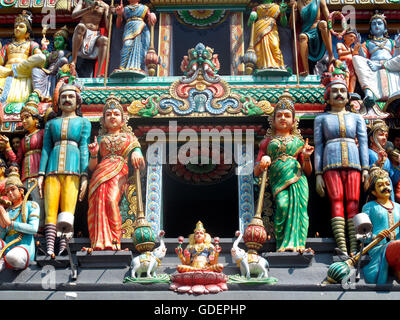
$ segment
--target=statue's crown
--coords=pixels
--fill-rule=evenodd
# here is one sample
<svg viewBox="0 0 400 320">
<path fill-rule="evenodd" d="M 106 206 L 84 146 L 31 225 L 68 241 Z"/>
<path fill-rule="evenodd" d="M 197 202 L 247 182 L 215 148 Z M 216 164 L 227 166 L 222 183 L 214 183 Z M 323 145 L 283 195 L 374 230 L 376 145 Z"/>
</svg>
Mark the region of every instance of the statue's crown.
<svg viewBox="0 0 400 320">
<path fill-rule="evenodd" d="M 386 20 L 386 16 L 382 13 L 381 13 L 377 10 L 374 15 L 373 14 L 370 20 L 370 24 L 374 19 L 378 19 L 378 18 L 383 20 L 385 23 L 385 25 L 387 21 Z"/>
<path fill-rule="evenodd" d="M 284 91 L 280 97 L 279 95 L 279 100 L 276 105 L 274 110 L 275 112 L 278 110 L 290 110 L 293 114 L 295 111 L 295 109 L 293 101 L 295 101 L 294 100 L 292 96 L 288 90 L 284 90 Z"/>
<path fill-rule="evenodd" d="M 32 25 L 32 15 L 29 11 L 23 10 L 21 14 L 20 14 L 16 17 L 15 22 L 16 24 L 21 22 L 26 24 L 30 26 Z"/>
<path fill-rule="evenodd" d="M 387 178 L 389 177 L 388 172 L 379 167 L 379 166 L 374 165 L 370 168 L 369 172 L 368 187 L 370 187 L 374 184 L 375 184 L 378 179 L 382 179 Z"/>
<path fill-rule="evenodd" d="M 369 135 L 372 135 L 379 130 L 386 131 L 384 132 L 389 132 L 389 128 L 385 122 L 385 121 L 381 119 L 376 119 L 378 120 L 374 120 L 370 126 L 370 131 Z"/>
<path fill-rule="evenodd" d="M 196 225 L 196 229 L 195 227 L 194 232 L 198 231 L 202 231 L 204 232 L 206 231 L 201 221 L 198 221 Z"/>
<path fill-rule="evenodd" d="M 120 97 L 116 96 L 115 94 L 111 94 L 106 100 L 106 102 L 104 106 L 104 111 L 108 109 L 119 109 L 123 115 L 123 108 L 121 104 L 120 103 L 121 100 Z"/>
<path fill-rule="evenodd" d="M 20 112 L 21 115 L 23 112 L 27 112 L 33 115 L 39 114 L 37 103 L 36 103 L 32 101 L 28 101 L 23 107 Z"/>
<path fill-rule="evenodd" d="M 5 184 L 5 188 L 9 187 L 7 186 L 12 186 L 23 187 L 23 183 L 21 182 L 19 174 L 16 172 L 11 172 L 8 176 Z"/>
</svg>

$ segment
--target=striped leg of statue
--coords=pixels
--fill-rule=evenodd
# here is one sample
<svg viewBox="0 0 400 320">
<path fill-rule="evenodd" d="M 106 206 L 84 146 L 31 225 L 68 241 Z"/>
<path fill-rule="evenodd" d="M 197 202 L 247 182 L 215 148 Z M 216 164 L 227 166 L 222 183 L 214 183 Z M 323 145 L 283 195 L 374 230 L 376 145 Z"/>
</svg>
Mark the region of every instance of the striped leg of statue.
<svg viewBox="0 0 400 320">
<path fill-rule="evenodd" d="M 347 226 L 348 230 L 349 242 L 350 255 L 354 256 L 358 251 L 358 242 L 356 237 L 356 233 L 354 223 L 352 218 L 347 220 Z"/>
<path fill-rule="evenodd" d="M 56 225 L 54 224 L 46 224 L 45 227 L 45 233 L 47 250 L 47 254 L 51 256 L 52 255 L 54 254 L 54 250 L 56 235 Z"/>
<path fill-rule="evenodd" d="M 345 235 L 345 219 L 342 217 L 335 217 L 331 219 L 331 221 L 332 229 L 335 240 L 338 247 L 341 250 L 346 254 L 347 254 L 346 240 Z"/>
</svg>

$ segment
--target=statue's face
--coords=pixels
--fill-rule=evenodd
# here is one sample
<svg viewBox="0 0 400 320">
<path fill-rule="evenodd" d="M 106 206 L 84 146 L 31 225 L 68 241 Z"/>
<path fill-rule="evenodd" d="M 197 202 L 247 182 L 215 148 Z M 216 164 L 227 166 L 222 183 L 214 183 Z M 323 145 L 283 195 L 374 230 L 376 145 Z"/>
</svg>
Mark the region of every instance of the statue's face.
<svg viewBox="0 0 400 320">
<path fill-rule="evenodd" d="M 62 111 L 75 111 L 77 108 L 77 104 L 76 95 L 75 91 L 71 90 L 67 90 L 62 92 L 59 99 L 60 103 L 60 107 Z"/>
<path fill-rule="evenodd" d="M 386 32 L 386 27 L 384 22 L 383 19 L 379 18 L 376 18 L 372 20 L 370 26 L 370 33 L 374 36 L 378 37 L 382 37 Z"/>
<path fill-rule="evenodd" d="M 374 135 L 376 140 L 382 148 L 383 147 L 386 145 L 388 138 L 388 132 L 383 130 L 377 130 Z M 376 142 L 374 141 L 373 141 L 374 143 Z"/>
<path fill-rule="evenodd" d="M 20 23 L 16 23 L 14 27 L 14 34 L 17 39 L 22 39 L 27 38 L 28 34 L 29 35 L 27 31 L 28 31 L 26 24 L 22 22 L 18 22 Z"/>
<path fill-rule="evenodd" d="M 275 113 L 274 122 L 275 128 L 281 131 L 289 131 L 293 128 L 294 120 L 293 115 L 291 111 L 286 109 L 287 110 L 283 109 L 284 110 L 279 110 Z"/>
<path fill-rule="evenodd" d="M 391 196 L 391 190 L 392 192 L 390 181 L 388 177 L 384 177 L 386 178 L 381 178 L 377 180 L 375 184 L 375 188 L 372 192 L 372 193 L 377 199 L 386 200 L 390 198 Z"/>
<path fill-rule="evenodd" d="M 393 142 L 394 146 L 398 149 L 400 149 L 400 137 L 395 137 Z"/>
<path fill-rule="evenodd" d="M 10 185 L 6 187 L 6 194 L 9 200 L 13 203 L 15 203 L 21 201 L 23 197 L 23 190 L 14 185 Z"/>
<path fill-rule="evenodd" d="M 194 235 L 194 239 L 196 243 L 203 243 L 205 240 L 205 232 L 201 230 L 196 230 L 198 231 L 195 231 Z"/>
<path fill-rule="evenodd" d="M 20 145 L 21 139 L 18 137 L 14 137 L 12 140 L 12 146 L 14 150 L 18 150 L 18 149 Z"/>
<path fill-rule="evenodd" d="M 123 120 L 123 116 L 120 110 L 115 108 L 113 109 L 109 109 L 105 111 L 104 117 L 104 121 L 106 129 L 110 131 L 113 131 L 121 129 L 124 123 Z"/>
<path fill-rule="evenodd" d="M 31 131 L 37 128 L 37 124 L 38 120 L 32 117 L 32 115 L 28 112 L 24 112 L 20 115 L 22 123 L 22 124 L 25 130 L 30 131 Z"/>
<path fill-rule="evenodd" d="M 333 106 L 341 106 L 345 107 L 345 106 L 348 102 L 348 92 L 347 88 L 344 84 L 336 83 L 338 84 L 333 84 L 330 89 L 329 103 Z"/>
<path fill-rule="evenodd" d="M 349 44 L 353 44 L 356 41 L 357 37 L 354 33 L 350 33 L 343 36 L 343 38 L 345 43 L 351 45 Z"/>
<path fill-rule="evenodd" d="M 64 37 L 60 36 L 56 36 L 55 38 L 54 36 L 54 49 L 56 50 L 60 50 L 65 49 L 65 41 Z"/>
</svg>

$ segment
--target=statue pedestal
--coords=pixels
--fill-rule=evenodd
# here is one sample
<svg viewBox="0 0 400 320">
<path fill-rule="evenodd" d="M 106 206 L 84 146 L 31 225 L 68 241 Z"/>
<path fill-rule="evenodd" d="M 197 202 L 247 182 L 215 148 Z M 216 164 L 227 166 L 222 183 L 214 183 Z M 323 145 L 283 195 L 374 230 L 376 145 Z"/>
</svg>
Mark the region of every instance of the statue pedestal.
<svg viewBox="0 0 400 320">
<path fill-rule="evenodd" d="M 288 70 L 284 69 L 258 69 L 254 71 L 253 76 L 271 76 L 269 77 L 276 76 L 287 76 L 287 77 L 291 76 L 291 74 Z"/>
<path fill-rule="evenodd" d="M 38 255 L 40 256 L 36 256 L 36 263 L 41 267 L 45 267 L 43 266 L 49 265 L 53 266 L 55 268 L 68 268 L 70 265 L 70 263 L 68 255 L 66 256 L 56 256 L 53 260 L 50 256 Z"/>
<path fill-rule="evenodd" d="M 146 77 L 146 73 L 142 71 L 138 70 L 122 70 L 116 69 L 111 73 L 109 77 L 112 78 L 119 78 L 121 79 L 130 78 L 139 80 L 145 77 Z"/>
<path fill-rule="evenodd" d="M 76 252 L 76 257 L 78 261 L 80 267 L 101 268 L 123 268 L 131 265 L 132 255 L 131 251 L 111 251 L 107 250 L 105 251 L 92 251 L 90 254 L 86 251 L 80 251 Z"/>
<path fill-rule="evenodd" d="M 311 266 L 314 254 L 309 252 L 305 252 L 301 254 L 297 252 L 265 252 L 260 255 L 268 260 L 270 267 L 295 268 L 307 267 Z"/>
</svg>

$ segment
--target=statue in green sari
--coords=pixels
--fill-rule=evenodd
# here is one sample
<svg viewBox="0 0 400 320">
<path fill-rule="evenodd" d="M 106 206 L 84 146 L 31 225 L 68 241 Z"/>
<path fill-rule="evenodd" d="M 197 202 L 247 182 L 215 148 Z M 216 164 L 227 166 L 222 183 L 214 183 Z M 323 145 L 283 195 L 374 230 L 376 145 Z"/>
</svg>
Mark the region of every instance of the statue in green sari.
<svg viewBox="0 0 400 320">
<path fill-rule="evenodd" d="M 292 96 L 286 91 L 279 99 L 273 114 L 270 118 L 270 128 L 265 139 L 261 142 L 256 166 L 254 172 L 256 176 L 260 175 L 263 171 L 268 170 L 268 179 L 272 192 L 275 204 L 274 222 L 277 252 L 290 251 L 301 253 L 312 250 L 305 248 L 309 223 L 307 208 L 309 191 L 307 179 L 305 175 L 309 176 L 312 171 L 312 166 L 310 158 L 315 148 L 308 144 L 308 139 L 304 141 L 297 127 L 297 121 L 295 118 L 295 111 Z"/>
</svg>

